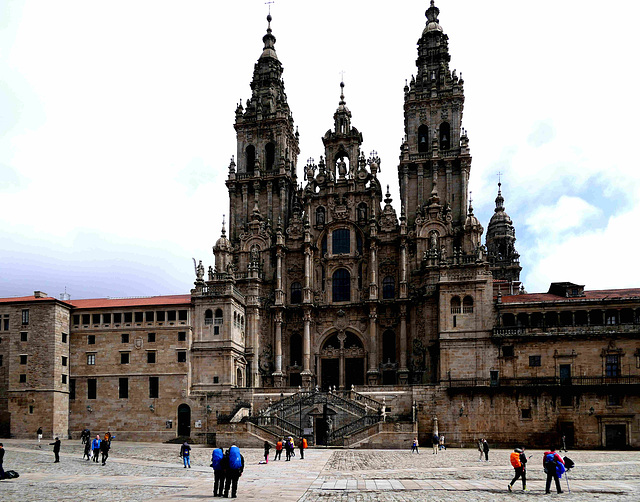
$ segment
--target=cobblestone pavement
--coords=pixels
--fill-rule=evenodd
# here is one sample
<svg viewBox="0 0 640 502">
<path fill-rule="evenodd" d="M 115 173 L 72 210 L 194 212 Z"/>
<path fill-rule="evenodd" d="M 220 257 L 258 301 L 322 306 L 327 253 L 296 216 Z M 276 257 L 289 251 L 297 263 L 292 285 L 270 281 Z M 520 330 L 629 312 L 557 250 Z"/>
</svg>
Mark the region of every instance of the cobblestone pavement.
<svg viewBox="0 0 640 502">
<path fill-rule="evenodd" d="M 528 470 L 528 492 L 522 492 L 520 480 L 515 484 L 513 494 L 506 490 L 513 473 L 508 459 L 510 450 L 491 450 L 489 463 L 479 462 L 476 450 L 450 449 L 433 456 L 431 449 L 422 449 L 419 456 L 404 450 L 341 450 L 309 449 L 302 461 L 298 456 L 290 462 L 282 461 L 261 465 L 262 451 L 258 449 L 242 449 L 247 468 L 239 483 L 238 500 L 267 502 L 271 500 L 280 502 L 351 501 L 361 502 L 388 501 L 495 501 L 569 498 L 574 501 L 640 501 L 640 452 L 573 451 L 568 454 L 577 464 L 569 473 L 570 495 L 564 478 L 561 483 L 565 494 L 544 496 L 544 476 L 541 465 L 542 451 L 527 451 L 532 456 Z M 44 441 L 40 449 L 35 441 L 3 440 L 6 452 L 3 468 L 19 471 L 20 479 L 1 481 L 0 500 L 21 502 L 42 501 L 94 501 L 111 502 L 201 500 L 212 499 L 211 448 L 195 446 L 192 451 L 192 469 L 184 469 L 179 454 L 179 445 L 114 442 L 106 466 L 83 460 L 80 441 L 63 441 L 60 464 L 54 464 L 51 448 Z"/>
</svg>

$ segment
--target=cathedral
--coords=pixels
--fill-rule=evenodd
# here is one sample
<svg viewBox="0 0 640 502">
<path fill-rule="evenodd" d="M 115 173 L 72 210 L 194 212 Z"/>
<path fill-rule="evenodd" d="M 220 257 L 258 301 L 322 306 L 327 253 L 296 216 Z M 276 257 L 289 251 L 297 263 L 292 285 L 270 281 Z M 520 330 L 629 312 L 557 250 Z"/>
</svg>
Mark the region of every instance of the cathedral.
<svg viewBox="0 0 640 502">
<path fill-rule="evenodd" d="M 298 169 L 299 137 L 287 99 L 270 14 L 261 54 L 254 67 L 250 98 L 234 112 L 237 148 L 228 168 L 229 213 L 213 249 L 213 260 L 195 263 L 195 284 L 189 294 L 132 299 L 57 299 L 36 291 L 33 296 L 0 299 L 0 436 L 29 437 L 41 425 L 46 434 L 77 437 L 83 429 L 110 431 L 122 439 L 167 441 L 187 437 L 206 443 L 256 445 L 286 435 L 307 437 L 310 443 L 351 447 L 387 446 L 392 438 L 430 437 L 435 432 L 446 435 L 448 444 L 469 446 L 480 437 L 504 446 L 520 440 L 531 446 L 544 446 L 563 437 L 569 446 L 621 448 L 640 446 L 640 289 L 593 291 L 574 283 L 554 282 L 546 293 L 527 294 L 522 286 L 514 225 L 506 211 L 500 183 L 487 233 L 474 213 L 468 190 L 472 160 L 468 137 L 463 127 L 464 80 L 449 68 L 449 43 L 432 0 L 419 39 L 415 75 L 404 87 L 404 133 L 397 170 L 400 198 L 396 206 L 379 180 L 380 158 L 362 153 L 363 134 L 353 126 L 342 82 L 332 123 L 322 139 L 325 154 Z"/>
</svg>

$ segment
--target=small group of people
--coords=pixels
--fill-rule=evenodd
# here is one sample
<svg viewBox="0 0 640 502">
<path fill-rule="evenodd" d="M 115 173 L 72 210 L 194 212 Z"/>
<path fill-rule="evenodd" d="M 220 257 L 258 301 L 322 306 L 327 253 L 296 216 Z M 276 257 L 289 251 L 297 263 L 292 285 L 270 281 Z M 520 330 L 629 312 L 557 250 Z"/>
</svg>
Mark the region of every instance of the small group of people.
<svg viewBox="0 0 640 502">
<path fill-rule="evenodd" d="M 479 461 L 483 461 L 483 460 L 487 462 L 489 461 L 489 452 L 490 450 L 489 445 L 485 438 L 480 438 L 482 439 L 478 439 L 477 447 L 480 453 Z"/>
<path fill-rule="evenodd" d="M 277 441 L 275 448 L 276 451 L 274 460 L 280 460 L 284 448 L 286 457 L 286 461 L 290 461 L 292 457 L 295 457 L 295 443 L 292 437 L 287 438 L 283 438 Z M 304 450 L 308 447 L 307 438 L 300 438 L 298 442 L 298 446 L 300 454 L 300 458 L 304 460 Z M 264 446 L 264 453 L 265 463 L 268 463 L 268 458 L 271 446 L 266 440 Z"/>
<path fill-rule="evenodd" d="M 232 445 L 229 449 L 223 452 L 222 448 L 213 449 L 211 466 L 214 471 L 213 497 L 229 497 L 229 492 L 231 492 L 231 498 L 237 498 L 237 491 L 238 481 L 244 470 L 244 458 L 241 454 L 239 449 L 236 445 Z"/>
<path fill-rule="evenodd" d="M 85 437 L 85 433 L 83 430 L 82 442 L 83 440 L 84 448 L 83 459 L 90 460 L 97 463 L 99 462 L 99 455 L 102 454 L 101 462 L 103 466 L 105 465 L 109 454 L 113 437 L 110 432 L 105 433 L 103 439 L 101 439 L 99 434 L 91 441 L 89 437 Z M 87 433 L 88 430 L 84 429 Z"/>
<path fill-rule="evenodd" d="M 543 453 L 543 467 L 546 477 L 545 493 L 550 495 L 551 481 L 554 480 L 556 490 L 558 494 L 563 493 L 559 480 L 565 472 L 574 466 L 573 461 L 567 457 L 561 457 L 556 451 L 554 447 Z M 508 485 L 508 491 L 513 492 L 512 488 L 518 479 L 522 479 L 522 487 L 523 491 L 527 491 L 526 468 L 527 461 L 531 456 L 527 457 L 525 453 L 525 447 L 515 449 L 510 455 L 510 460 L 515 472 L 514 477 Z"/>
</svg>

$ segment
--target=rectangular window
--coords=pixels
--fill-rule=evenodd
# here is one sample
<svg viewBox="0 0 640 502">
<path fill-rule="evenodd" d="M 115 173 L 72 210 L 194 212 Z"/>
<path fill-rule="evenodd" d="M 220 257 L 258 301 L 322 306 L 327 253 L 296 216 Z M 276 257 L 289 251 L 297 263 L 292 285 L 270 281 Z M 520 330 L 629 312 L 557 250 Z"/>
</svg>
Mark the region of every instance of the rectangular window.
<svg viewBox="0 0 640 502">
<path fill-rule="evenodd" d="M 22 324 L 24 325 L 28 325 L 29 323 L 29 309 L 23 309 L 22 312 Z"/>
<path fill-rule="evenodd" d="M 176 311 L 169 311 L 167 312 L 168 316 L 168 321 L 175 321 L 176 319 Z"/>
<path fill-rule="evenodd" d="M 3 356 L 4 355 L 0 354 L 0 368 L 3 364 Z"/>
<path fill-rule="evenodd" d="M 186 342 L 186 332 L 179 332 L 178 335 L 178 341 L 184 342 L 185 340 Z"/>
<path fill-rule="evenodd" d="M 539 355 L 535 355 L 533 356 L 529 356 L 529 366 L 532 367 L 540 367 L 541 365 L 541 356 Z"/>
<path fill-rule="evenodd" d="M 493 386 L 498 386 L 499 384 L 499 371 L 497 370 L 490 370 L 490 385 Z"/>
<path fill-rule="evenodd" d="M 149 398 L 158 398 L 159 396 L 159 377 L 149 377 Z"/>
<path fill-rule="evenodd" d="M 61 380 L 62 384 L 67 384 L 67 376 L 66 374 L 62 374 L 61 376 Z"/>
<path fill-rule="evenodd" d="M 165 320 L 165 312 L 163 311 L 160 311 L 156 312 L 156 320 L 159 322 L 164 322 Z"/>
<path fill-rule="evenodd" d="M 148 343 L 155 343 L 156 339 L 156 334 L 154 333 L 148 333 Z"/>
<path fill-rule="evenodd" d="M 621 398 L 620 396 L 615 394 L 610 394 L 612 395 L 608 395 L 607 401 L 607 405 L 610 406 L 621 406 Z"/>
<path fill-rule="evenodd" d="M 104 324 L 110 324 L 111 322 L 111 314 L 109 313 L 105 313 L 107 314 L 103 314 L 103 318 L 102 320 Z"/>
<path fill-rule="evenodd" d="M 67 343 L 68 341 L 68 334 L 63 332 L 61 335 L 62 343 Z"/>
<path fill-rule="evenodd" d="M 73 316 L 73 324 L 75 325 L 79 325 L 80 323 L 80 315 L 76 315 L 78 314 L 74 315 Z"/>
<path fill-rule="evenodd" d="M 128 378 L 119 378 L 119 398 L 122 399 L 128 399 L 129 390 L 128 383 Z"/>
<path fill-rule="evenodd" d="M 606 359 L 605 374 L 608 377 L 617 377 L 620 375 L 619 360 L 619 355 L 615 354 L 606 355 Z"/>
<path fill-rule="evenodd" d="M 531 419 L 531 409 L 529 408 L 527 409 L 521 409 L 521 418 L 524 419 Z"/>
<path fill-rule="evenodd" d="M 87 338 L 87 344 L 91 345 L 95 344 L 95 335 L 88 335 Z"/>
<path fill-rule="evenodd" d="M 95 353 L 89 353 L 91 354 L 87 354 L 87 365 L 95 365 L 95 361 L 96 355 Z"/>
<path fill-rule="evenodd" d="M 69 399 L 74 400 L 76 397 L 76 379 L 70 379 L 69 382 Z"/>
<path fill-rule="evenodd" d="M 130 362 L 130 352 L 121 352 L 120 355 L 120 364 L 129 364 Z"/>
<path fill-rule="evenodd" d="M 66 356 L 62 356 L 61 358 L 62 362 L 62 366 L 65 367 L 68 365 L 68 357 Z"/>
<path fill-rule="evenodd" d="M 337 229 L 332 232 L 332 254 L 350 254 L 350 229 Z"/>
<path fill-rule="evenodd" d="M 27 363 L 27 355 L 20 355 L 20 364 L 22 365 L 26 365 Z"/>
<path fill-rule="evenodd" d="M 218 376 L 214 376 L 213 379 L 213 383 L 215 384 L 219 383 L 219 378 Z"/>
<path fill-rule="evenodd" d="M 131 312 L 125 312 L 124 315 L 124 322 L 127 323 L 131 323 L 133 318 L 133 317 Z"/>
<path fill-rule="evenodd" d="M 180 310 L 179 313 L 179 320 L 182 321 L 187 321 L 188 319 L 188 311 L 186 310 Z"/>
<path fill-rule="evenodd" d="M 565 407 L 573 407 L 573 395 L 564 393 L 566 394 L 561 394 L 560 405 L 560 406 Z"/>
<path fill-rule="evenodd" d="M 214 328 L 214 333 L 212 334 L 216 335 L 219 335 L 220 333 L 220 326 L 215 325 Z"/>
<path fill-rule="evenodd" d="M 153 322 L 155 317 L 154 312 L 152 311 L 149 311 L 145 312 L 145 318 L 147 322 Z"/>
<path fill-rule="evenodd" d="M 117 313 L 113 314 L 113 322 L 116 324 L 120 324 L 122 321 L 122 314 L 120 313 Z"/>
<path fill-rule="evenodd" d="M 148 364 L 152 364 L 156 363 L 156 352 L 154 351 L 148 351 L 147 354 L 147 362 Z"/>
<path fill-rule="evenodd" d="M 82 324 L 87 325 L 90 323 L 90 315 L 88 314 L 83 314 L 82 317 Z"/>
<path fill-rule="evenodd" d="M 512 346 L 503 346 L 502 349 L 502 353 L 503 357 L 514 357 L 514 347 Z"/>
<path fill-rule="evenodd" d="M 92 323 L 95 324 L 100 324 L 100 314 L 92 314 Z"/>
<path fill-rule="evenodd" d="M 96 379 L 91 378 L 87 380 L 87 399 L 97 399 L 97 379 Z"/>
<path fill-rule="evenodd" d="M 33 414 L 34 412 L 34 407 L 33 405 L 29 405 L 28 410 L 29 414 Z"/>
<path fill-rule="evenodd" d="M 19 383 L 26 383 L 26 374 L 20 374 L 19 377 Z"/>
<path fill-rule="evenodd" d="M 135 312 L 134 315 L 135 322 L 138 323 L 143 322 L 143 312 Z"/>
<path fill-rule="evenodd" d="M 129 343 L 130 339 L 129 334 L 121 334 L 121 343 Z"/>
<path fill-rule="evenodd" d="M 186 357 L 186 351 L 178 351 L 177 354 L 177 362 L 182 363 L 186 362 L 187 358 Z"/>
<path fill-rule="evenodd" d="M 21 332 L 20 335 L 20 339 L 23 343 L 24 342 L 28 341 L 28 333 L 26 332 Z"/>
</svg>

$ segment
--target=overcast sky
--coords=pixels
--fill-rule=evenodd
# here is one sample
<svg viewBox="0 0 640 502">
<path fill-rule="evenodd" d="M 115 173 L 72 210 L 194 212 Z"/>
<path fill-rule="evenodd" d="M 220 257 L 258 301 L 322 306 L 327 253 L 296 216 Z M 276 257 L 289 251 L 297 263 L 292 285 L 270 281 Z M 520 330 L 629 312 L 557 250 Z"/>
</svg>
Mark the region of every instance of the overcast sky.
<svg viewBox="0 0 640 502">
<path fill-rule="evenodd" d="M 225 182 L 230 157 L 236 152 L 234 121 L 236 104 L 249 98 L 253 67 L 262 50 L 267 11 L 264 0 L 213 1 L 109 0 L 4 0 L 0 5 L 0 296 L 27 295 L 38 289 L 56 297 L 66 288 L 73 298 L 188 293 L 194 279 L 192 256 L 213 266 L 211 247 L 220 235 L 222 213 L 229 213 Z M 640 268 L 637 263 L 640 210 L 640 168 L 635 149 L 640 136 L 637 59 L 639 3 L 620 0 L 513 1 L 439 0 L 440 22 L 450 39 L 451 67 L 464 75 L 466 100 L 463 125 L 468 131 L 472 156 L 471 185 L 474 209 L 485 229 L 495 206 L 497 173 L 501 171 L 506 208 L 516 227 L 524 284 L 529 292 L 546 291 L 551 281 L 573 281 L 592 289 L 640 287 Z M 272 27 L 291 109 L 300 133 L 299 177 L 307 158 L 323 155 L 322 136 L 330 127 L 339 99 L 340 72 L 344 70 L 346 104 L 353 113 L 352 124 L 364 134 L 364 153 L 376 149 L 382 160 L 381 182 L 390 185 L 398 214 L 397 164 L 403 131 L 403 87 L 416 71 L 416 43 L 423 30 L 429 1 L 275 0 Z"/>
</svg>

